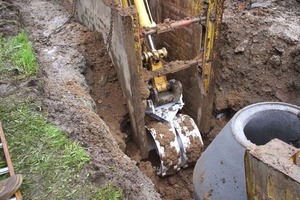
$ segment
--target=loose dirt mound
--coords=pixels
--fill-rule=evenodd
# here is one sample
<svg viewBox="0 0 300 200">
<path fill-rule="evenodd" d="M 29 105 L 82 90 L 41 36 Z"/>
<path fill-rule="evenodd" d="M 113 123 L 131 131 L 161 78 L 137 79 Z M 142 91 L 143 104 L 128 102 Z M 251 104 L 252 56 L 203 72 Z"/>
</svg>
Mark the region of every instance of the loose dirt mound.
<svg viewBox="0 0 300 200">
<path fill-rule="evenodd" d="M 299 21 L 300 13 L 300 3 L 295 0 L 284 1 L 264 0 L 246 0 L 242 1 L 230 0 L 226 0 L 221 34 L 219 48 L 220 46 L 220 65 L 217 77 L 215 92 L 215 106 L 216 114 L 221 113 L 225 115 L 218 115 L 218 120 L 214 119 L 213 131 L 207 136 L 209 141 L 211 141 L 232 115 L 240 109 L 250 104 L 265 101 L 280 101 L 300 105 L 300 81 L 299 77 L 300 27 Z"/>
<path fill-rule="evenodd" d="M 261 101 L 281 101 L 299 105 L 300 103 L 299 54 L 300 50 L 300 26 L 299 22 L 300 12 L 300 5 L 296 0 L 284 1 L 257 1 L 253 3 L 255 1 L 232 1 L 228 0 L 223 20 L 223 27 L 221 41 L 221 64 L 217 84 L 215 105 L 217 110 L 222 110 L 230 108 L 236 111 L 249 104 Z"/>
</svg>

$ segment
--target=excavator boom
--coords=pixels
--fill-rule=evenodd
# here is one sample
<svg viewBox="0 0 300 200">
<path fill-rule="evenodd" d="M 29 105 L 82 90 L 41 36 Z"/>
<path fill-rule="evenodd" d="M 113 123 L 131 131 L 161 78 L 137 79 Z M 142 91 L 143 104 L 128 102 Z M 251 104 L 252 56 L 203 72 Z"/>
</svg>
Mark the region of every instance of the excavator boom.
<svg viewBox="0 0 300 200">
<path fill-rule="evenodd" d="M 178 20 L 172 19 L 166 19 L 161 23 L 156 23 L 153 18 L 153 13 L 151 12 L 148 0 L 139 0 L 129 1 L 121 0 L 123 7 L 134 6 L 138 14 L 139 33 L 140 33 L 138 42 L 142 64 L 141 68 L 144 70 L 144 76 L 148 74 L 152 77 L 144 80 L 144 90 L 147 90 L 145 98 L 145 123 L 147 147 L 149 154 L 154 152 L 158 161 L 152 161 L 158 175 L 162 176 L 171 175 L 183 168 L 194 165 L 202 152 L 203 144 L 201 133 L 195 120 L 187 114 L 183 114 L 186 106 L 184 102 L 185 96 L 185 91 L 190 89 L 182 86 L 186 81 L 182 82 L 176 78 L 183 78 L 177 75 L 183 70 L 193 68 L 199 81 L 194 83 L 201 90 L 199 95 L 205 96 L 209 94 L 211 87 L 212 71 L 212 60 L 214 57 L 214 41 L 218 34 L 218 26 L 220 23 L 220 13 L 222 10 L 223 1 L 214 0 L 206 1 L 187 1 L 186 4 L 191 4 L 196 7 L 195 12 L 199 12 L 197 16 L 193 16 Z M 168 40 L 173 37 L 173 30 L 182 29 L 186 31 L 192 31 L 187 27 L 191 25 L 198 26 L 196 29 L 201 35 L 198 47 L 199 48 L 194 58 L 189 61 L 183 61 L 184 64 L 180 64 L 173 67 L 167 63 L 169 54 L 173 56 L 172 60 L 179 63 L 182 56 L 174 57 L 180 51 L 180 47 L 163 46 L 165 37 Z M 160 34 L 165 35 L 170 34 L 171 36 L 166 36 L 159 38 Z M 175 72 L 178 74 L 174 77 L 171 74 Z M 157 37 L 160 42 L 156 43 Z M 194 63 L 189 65 L 186 63 Z"/>
</svg>

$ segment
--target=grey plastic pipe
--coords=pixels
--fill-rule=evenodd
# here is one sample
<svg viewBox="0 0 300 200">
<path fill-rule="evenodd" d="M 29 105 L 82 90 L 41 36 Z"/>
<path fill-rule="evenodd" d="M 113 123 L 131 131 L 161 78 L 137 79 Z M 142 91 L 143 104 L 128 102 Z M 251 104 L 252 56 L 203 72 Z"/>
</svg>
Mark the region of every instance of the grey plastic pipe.
<svg viewBox="0 0 300 200">
<path fill-rule="evenodd" d="M 253 145 L 263 145 L 276 138 L 293 145 L 299 148 L 300 130 L 300 107 L 284 103 L 270 102 L 265 102 L 248 106 L 239 111 L 226 125 L 199 158 L 194 170 L 193 178 L 194 194 L 196 200 L 208 199 L 215 200 L 247 200 L 244 164 L 244 157 L 246 149 Z"/>
</svg>

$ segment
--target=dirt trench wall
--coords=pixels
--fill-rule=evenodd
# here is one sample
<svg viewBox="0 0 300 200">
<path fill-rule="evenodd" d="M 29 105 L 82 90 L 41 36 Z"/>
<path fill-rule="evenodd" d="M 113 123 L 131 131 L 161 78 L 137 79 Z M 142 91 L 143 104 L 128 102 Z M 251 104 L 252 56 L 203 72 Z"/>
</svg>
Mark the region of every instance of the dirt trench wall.
<svg viewBox="0 0 300 200">
<path fill-rule="evenodd" d="M 133 131 L 133 137 L 138 145 L 144 158 L 148 155 L 144 124 L 144 108 L 142 103 L 142 99 L 139 92 L 142 79 L 139 66 L 141 67 L 142 63 L 140 55 L 140 45 L 137 45 L 139 41 L 138 25 L 136 20 L 132 19 L 132 17 L 137 17 L 135 11 L 130 8 L 122 8 L 115 4 L 104 1 L 90 0 L 89 1 L 83 0 L 76 0 L 76 10 L 78 18 L 83 24 L 92 29 L 98 31 L 102 34 L 113 63 L 116 69 L 126 102 L 128 108 Z"/>
<path fill-rule="evenodd" d="M 76 0 L 75 2 L 77 16 L 80 21 L 81 22 L 88 27 L 94 30 L 96 30 L 102 33 L 103 38 L 106 43 L 108 38 L 112 11 L 112 10 L 108 3 L 103 2 L 105 1 L 97 0 Z"/>
</svg>

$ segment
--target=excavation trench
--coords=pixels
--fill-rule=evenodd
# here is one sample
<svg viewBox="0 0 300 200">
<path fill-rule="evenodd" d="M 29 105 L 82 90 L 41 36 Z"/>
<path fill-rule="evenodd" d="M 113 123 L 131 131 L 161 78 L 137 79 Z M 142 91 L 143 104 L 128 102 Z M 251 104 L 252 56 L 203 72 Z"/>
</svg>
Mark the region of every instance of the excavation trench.
<svg viewBox="0 0 300 200">
<path fill-rule="evenodd" d="M 234 7 L 236 1 L 228 0 L 225 20 L 221 44 L 221 64 L 218 69 L 217 88 L 213 90 L 216 94 L 214 101 L 216 111 L 230 108 L 236 111 L 248 104 L 260 101 L 284 101 L 299 104 L 299 93 L 293 91 L 299 91 L 299 82 L 297 77 L 299 70 L 293 63 L 299 59 L 299 42 L 293 38 L 289 38 L 292 34 L 281 32 L 270 27 L 267 23 L 272 23 L 277 26 L 280 21 L 273 20 L 274 16 L 280 16 L 286 8 L 278 4 L 278 13 L 271 14 L 260 10 L 252 10 L 246 11 L 246 7 L 239 3 Z M 193 168 L 182 170 L 172 177 L 161 178 L 156 175 L 150 162 L 142 158 L 137 145 L 133 143 L 126 102 L 117 77 L 117 72 L 107 52 L 109 38 L 105 42 L 99 33 L 85 30 L 78 39 L 80 44 L 79 48 L 85 57 L 87 68 L 84 72 L 87 82 L 90 87 L 92 96 L 96 104 L 98 114 L 109 127 L 120 148 L 131 158 L 144 174 L 151 178 L 157 190 L 163 199 L 193 199 L 192 178 Z M 184 111 L 196 118 L 198 110 L 194 109 L 200 102 L 194 101 L 199 97 L 192 92 L 198 91 L 197 72 L 192 70 L 185 70 L 186 75 L 175 74 L 174 78 L 178 79 L 186 86 L 184 92 L 186 106 Z M 179 40 L 174 34 L 161 39 L 157 38 L 157 43 L 161 46 L 167 45 L 170 53 L 170 61 L 177 59 L 193 59 L 192 49 L 185 49 L 187 43 Z M 225 124 L 226 119 L 222 118 L 218 120 L 213 119 L 212 130 L 209 135 L 205 135 L 207 145 Z M 154 18 L 159 19 L 166 18 L 168 5 L 162 5 L 163 13 L 154 13 Z M 261 23 L 261 14 L 267 16 L 266 24 Z M 298 17 L 291 15 L 289 20 L 292 24 Z M 189 38 L 195 38 L 195 35 L 189 35 L 186 39 L 191 43 L 195 43 Z M 236 10 L 248 13 L 247 15 L 236 13 Z M 105 37 L 107 29 L 100 30 Z M 254 26 L 261 26 L 260 30 L 253 29 Z M 181 49 L 180 53 L 176 55 L 176 49 Z M 191 32 L 197 36 L 197 29 Z M 297 31 L 300 26 L 292 26 Z M 237 18 L 243 18 L 239 24 Z M 178 17 L 183 17 L 176 14 L 173 18 Z M 278 57 L 281 62 L 275 62 Z M 266 41 L 265 33 L 269 36 Z M 241 53 L 238 49 L 244 49 Z"/>
<path fill-rule="evenodd" d="M 157 176 L 150 161 L 154 161 L 156 155 L 150 153 L 149 159 L 142 159 L 140 152 L 136 144 L 132 141 L 130 125 L 126 102 L 119 84 L 116 71 L 107 52 L 106 47 L 100 34 L 96 32 L 92 32 L 88 38 L 86 33 L 84 33 L 80 40 L 84 39 L 80 48 L 85 57 L 87 68 L 84 74 L 91 90 L 90 93 L 96 103 L 97 111 L 98 115 L 102 118 L 109 127 L 121 150 L 125 152 L 136 164 L 144 174 L 151 178 L 157 189 L 163 199 L 193 199 L 192 178 L 193 169 L 191 168 L 185 169 L 177 173 L 176 175 L 163 178 Z"/>
<path fill-rule="evenodd" d="M 132 141 L 126 102 L 119 84 L 116 71 L 107 52 L 107 47 L 100 33 L 94 32 L 70 19 L 68 13 L 51 1 L 39 0 L 30 1 L 13 1 L 20 5 L 22 17 L 26 28 L 29 32 L 38 56 L 41 69 L 40 77 L 46 81 L 43 85 L 45 110 L 50 121 L 57 125 L 70 137 L 79 141 L 92 155 L 90 168 L 94 171 L 91 181 L 100 187 L 108 181 L 113 180 L 124 189 L 124 196 L 136 199 L 151 198 L 152 184 L 148 185 L 148 179 L 140 173 L 132 163 L 119 149 L 127 153 L 144 174 L 148 175 L 155 184 L 156 189 L 163 199 L 193 199 L 192 178 L 193 168 L 182 170 L 172 177 L 160 178 L 154 173 L 151 163 L 146 160 L 142 160 L 138 148 Z M 288 9 L 299 13 L 299 3 L 295 1 L 276 3 L 277 10 L 267 11 L 256 9 L 247 11 L 240 1 L 227 0 L 227 9 L 225 13 L 222 40 L 221 64 L 218 69 L 215 105 L 216 111 L 231 108 L 236 111 L 248 104 L 260 101 L 284 101 L 299 105 L 300 96 L 299 69 L 298 61 L 300 56 L 298 35 L 293 33 L 300 30 L 297 21 L 299 17 L 291 12 L 284 12 Z M 213 119 L 212 130 L 204 139 L 207 145 L 227 122 L 225 118 L 221 117 L 217 120 Z M 94 101 L 97 108 L 98 117 L 94 113 Z M 282 12 L 288 20 L 282 22 Z M 110 170 L 117 165 L 121 170 Z M 191 84 L 189 88 L 193 91 L 195 84 Z M 98 116 L 109 126 L 109 131 L 106 126 Z M 284 27 L 290 23 L 290 30 Z M 234 52 L 244 48 L 244 52 Z M 116 146 L 114 140 L 118 142 L 118 149 Z M 260 27 L 259 31 L 252 27 Z M 82 74 L 86 75 L 83 82 Z M 116 138 L 112 139 L 110 132 Z M 277 57 L 280 62 L 275 62 Z M 198 83 L 195 78 L 193 83 Z M 90 93 L 94 100 L 90 99 Z M 197 99 L 193 95 L 191 99 Z"/>
<path fill-rule="evenodd" d="M 91 44 L 85 43 L 80 47 L 83 51 L 87 62 L 88 68 L 85 72 L 86 79 L 91 89 L 91 94 L 96 103 L 97 111 L 98 115 L 106 122 L 120 147 L 125 153 L 135 161 L 137 166 L 149 177 L 150 177 L 156 186 L 156 190 L 160 193 L 163 199 L 193 199 L 192 180 L 192 168 L 183 170 L 173 176 L 162 178 L 157 176 L 152 166 L 154 160 L 145 158 L 146 141 L 144 142 L 147 135 L 145 128 L 145 123 L 143 107 L 143 101 L 139 89 L 144 84 L 142 80 L 136 80 L 141 67 L 139 62 L 140 56 L 136 49 L 137 44 L 132 42 L 135 29 L 132 20 L 134 13 L 128 14 L 130 11 L 123 8 L 115 7 L 111 4 L 107 5 L 99 0 L 97 5 L 101 7 L 102 13 L 95 12 L 90 3 L 85 1 L 78 1 L 77 5 L 79 20 L 89 27 L 97 30 L 103 34 L 104 41 L 99 34 L 95 37 L 99 39 Z M 201 42 L 195 43 L 190 37 L 200 42 L 202 32 L 200 25 L 191 25 L 190 27 L 155 36 L 156 45 L 158 49 L 166 47 L 169 54 L 166 61 L 187 60 L 193 59 L 200 54 Z M 182 111 L 195 119 L 198 126 L 202 123 L 204 117 L 210 118 L 210 115 L 206 115 L 207 110 L 212 105 L 212 101 L 205 98 L 201 94 L 201 84 L 194 84 L 199 82 L 201 75 L 195 66 L 167 76 L 168 79 L 175 79 L 181 82 L 183 86 L 183 99 L 185 106 Z M 170 17 L 177 20 L 192 16 L 198 15 L 200 7 L 191 6 L 191 3 L 187 4 L 178 3 L 174 4 L 170 1 L 154 1 L 149 7 L 153 7 L 153 16 L 156 22 L 161 23 L 166 19 Z M 166 156 L 168 160 L 176 160 L 174 153 L 170 153 L 170 156 Z M 90 15 L 104 20 L 100 22 L 89 18 Z M 165 153 L 174 151 L 171 147 L 165 146 L 167 150 Z M 109 20 L 102 14 L 106 12 L 111 15 Z M 163 8 L 161 12 L 154 8 L 157 6 Z M 113 61 L 113 65 L 108 55 L 108 51 Z M 129 116 L 132 121 L 129 123 Z M 210 127 L 207 121 L 206 126 Z M 184 9 L 180 10 L 183 5 Z"/>
</svg>

